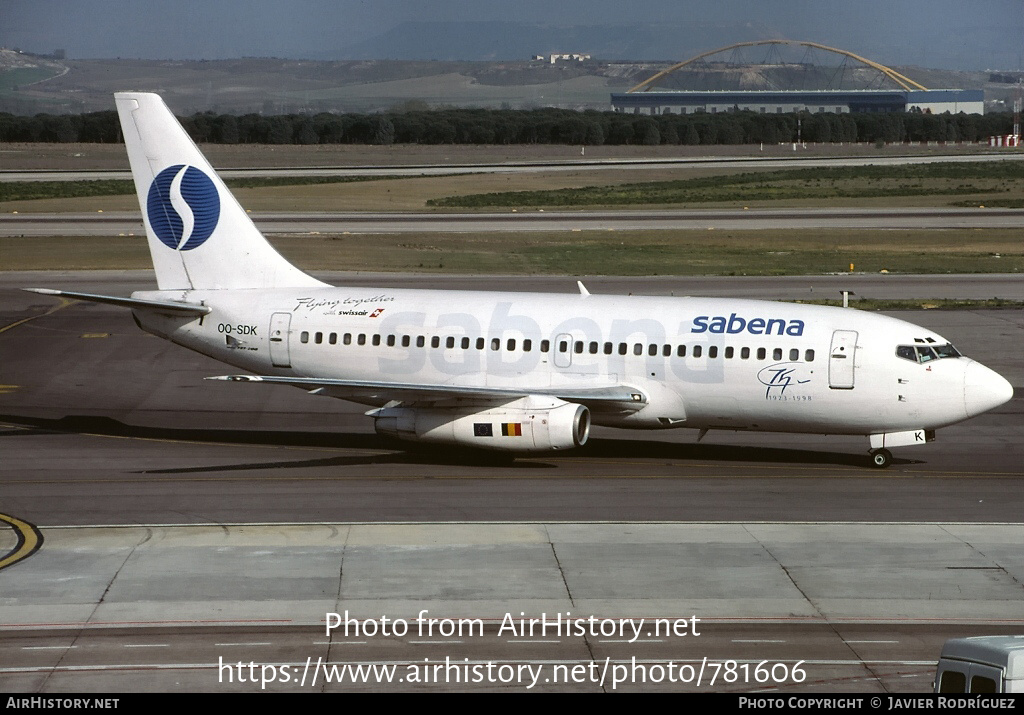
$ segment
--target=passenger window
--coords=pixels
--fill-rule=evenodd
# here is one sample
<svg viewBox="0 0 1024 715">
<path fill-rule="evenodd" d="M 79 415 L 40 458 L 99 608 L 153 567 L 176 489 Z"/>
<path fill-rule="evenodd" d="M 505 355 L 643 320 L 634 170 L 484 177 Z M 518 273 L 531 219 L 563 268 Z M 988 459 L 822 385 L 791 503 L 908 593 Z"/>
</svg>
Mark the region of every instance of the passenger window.
<svg viewBox="0 0 1024 715">
<path fill-rule="evenodd" d="M 352 336 L 350 333 L 346 333 L 343 337 L 343 341 L 344 345 L 350 345 L 352 340 Z M 332 336 L 333 338 L 333 333 Z"/>
<path fill-rule="evenodd" d="M 775 348 L 773 351 L 773 360 L 777 361 L 782 360 L 782 348 Z"/>
<path fill-rule="evenodd" d="M 685 357 L 687 352 L 686 347 L 685 345 L 679 345 L 677 349 L 677 356 L 680 357 Z"/>
<path fill-rule="evenodd" d="M 440 345 L 440 340 L 439 336 L 432 336 L 431 341 L 431 347 L 434 348 L 438 348 Z"/>
<path fill-rule="evenodd" d="M 636 356 L 642 355 L 643 349 L 643 345 L 638 343 L 634 345 L 634 355 L 638 355 Z"/>
<path fill-rule="evenodd" d="M 421 348 L 425 347 L 425 336 L 417 336 L 416 345 L 416 347 Z"/>
<path fill-rule="evenodd" d="M 532 340 L 528 339 L 524 339 L 522 348 L 524 352 L 530 352 L 532 349 Z"/>
<path fill-rule="evenodd" d="M 403 335 L 402 338 L 401 343 L 402 347 L 409 347 L 410 343 L 410 336 L 406 335 Z"/>
<path fill-rule="evenodd" d="M 724 353 L 724 357 L 728 359 L 732 359 L 734 355 L 734 348 L 730 346 L 725 348 Z"/>
<path fill-rule="evenodd" d="M 359 333 L 357 343 L 358 341 L 358 345 L 363 346 L 366 344 L 366 335 L 364 334 L 360 334 Z"/>
<path fill-rule="evenodd" d="M 789 354 L 789 361 L 795 361 L 799 360 L 799 350 L 795 348 L 791 348 Z"/>
<path fill-rule="evenodd" d="M 379 346 L 381 343 L 381 336 L 378 334 L 374 334 L 372 338 L 372 345 L 375 346 Z"/>
<path fill-rule="evenodd" d="M 693 357 L 698 358 L 702 357 L 702 346 L 698 345 L 696 345 L 693 349 Z"/>
<path fill-rule="evenodd" d="M 542 340 L 540 346 L 540 352 L 546 353 L 550 351 L 550 340 Z"/>
<path fill-rule="evenodd" d="M 766 358 L 767 353 L 765 348 L 758 348 L 757 351 L 757 359 L 760 360 L 765 360 Z"/>
<path fill-rule="evenodd" d="M 516 343 L 515 339 L 508 339 L 507 342 L 507 350 L 510 351 L 514 351 L 515 349 Z"/>
<path fill-rule="evenodd" d="M 500 348 L 500 338 L 492 338 L 491 343 L 491 351 L 498 351 Z"/>
<path fill-rule="evenodd" d="M 484 338 L 480 337 L 478 337 L 476 341 L 476 349 L 479 350 L 483 350 L 484 348 L 485 343 Z"/>
<path fill-rule="evenodd" d="M 815 351 L 812 349 L 807 349 L 805 352 L 805 362 L 813 362 L 815 357 Z"/>
<path fill-rule="evenodd" d="M 394 335 L 389 335 L 387 338 L 387 346 L 390 347 L 394 347 L 396 342 L 396 339 Z"/>
<path fill-rule="evenodd" d="M 559 342 L 558 347 L 558 352 L 564 353 L 568 351 L 568 342 L 563 340 Z"/>
<path fill-rule="evenodd" d="M 446 339 L 446 348 L 451 349 L 455 347 L 455 340 L 454 336 L 448 336 Z"/>
<path fill-rule="evenodd" d="M 746 347 L 742 347 L 740 355 L 741 359 L 749 359 L 750 355 L 750 348 Z"/>
<path fill-rule="evenodd" d="M 329 334 L 328 341 L 329 344 L 333 345 L 337 344 L 337 334 L 333 332 Z"/>
<path fill-rule="evenodd" d="M 656 356 L 658 353 L 658 346 L 655 344 L 650 344 L 648 347 L 648 354 L 651 356 Z"/>
<path fill-rule="evenodd" d="M 302 331 L 300 337 L 300 342 L 304 344 L 309 342 L 309 332 L 307 331 Z"/>
<path fill-rule="evenodd" d="M 461 348 L 464 350 L 469 349 L 470 345 L 470 339 L 467 337 L 463 337 L 461 340 Z"/>
<path fill-rule="evenodd" d="M 584 345 L 583 341 L 576 341 L 574 345 L 574 351 L 577 355 L 583 353 Z"/>
<path fill-rule="evenodd" d="M 626 355 L 627 353 L 627 344 L 625 343 L 620 343 L 618 349 L 618 354 L 621 355 Z"/>
<path fill-rule="evenodd" d="M 599 347 L 597 342 L 590 342 L 589 347 L 589 353 L 592 354 L 596 354 L 598 353 L 598 349 Z"/>
<path fill-rule="evenodd" d="M 671 356 L 672 350 L 672 349 L 671 345 L 665 344 L 664 346 L 663 344 L 662 352 L 663 356 L 667 357 Z"/>
<path fill-rule="evenodd" d="M 317 332 L 315 333 L 315 337 L 314 339 L 316 344 L 322 344 L 323 338 L 323 333 L 321 332 Z"/>
<path fill-rule="evenodd" d="M 613 343 L 609 342 L 605 342 L 603 347 L 603 351 L 605 355 L 611 355 L 613 352 Z"/>
<path fill-rule="evenodd" d="M 712 359 L 717 358 L 718 354 L 718 346 L 709 346 L 708 357 Z"/>
</svg>

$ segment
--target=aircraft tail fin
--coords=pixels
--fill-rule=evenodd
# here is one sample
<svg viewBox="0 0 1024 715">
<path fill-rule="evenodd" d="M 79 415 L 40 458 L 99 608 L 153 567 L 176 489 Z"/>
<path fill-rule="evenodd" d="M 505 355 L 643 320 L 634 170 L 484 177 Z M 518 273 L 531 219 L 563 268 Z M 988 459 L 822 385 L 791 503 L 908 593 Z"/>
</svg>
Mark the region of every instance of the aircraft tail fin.
<svg viewBox="0 0 1024 715">
<path fill-rule="evenodd" d="M 114 95 L 160 290 L 313 287 L 327 285 L 302 272 L 287 261 L 268 243 L 160 97 L 151 93 L 124 92 Z"/>
</svg>

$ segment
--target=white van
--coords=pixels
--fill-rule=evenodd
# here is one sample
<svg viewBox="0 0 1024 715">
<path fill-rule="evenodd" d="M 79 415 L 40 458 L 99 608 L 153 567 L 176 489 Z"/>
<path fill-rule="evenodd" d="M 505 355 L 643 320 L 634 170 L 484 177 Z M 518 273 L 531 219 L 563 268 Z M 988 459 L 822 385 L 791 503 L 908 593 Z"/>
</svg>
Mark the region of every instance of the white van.
<svg viewBox="0 0 1024 715">
<path fill-rule="evenodd" d="M 933 689 L 934 693 L 1024 693 L 1024 636 L 983 636 L 977 637 L 950 639 L 945 642 L 938 663 Z"/>
</svg>

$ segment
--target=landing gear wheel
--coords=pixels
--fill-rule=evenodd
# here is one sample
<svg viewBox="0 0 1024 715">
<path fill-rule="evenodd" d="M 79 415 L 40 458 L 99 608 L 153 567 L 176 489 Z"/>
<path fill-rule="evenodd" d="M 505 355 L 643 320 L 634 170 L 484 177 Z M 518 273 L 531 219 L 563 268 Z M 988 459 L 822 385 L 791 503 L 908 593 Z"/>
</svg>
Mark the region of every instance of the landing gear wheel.
<svg viewBox="0 0 1024 715">
<path fill-rule="evenodd" d="M 892 461 L 892 455 L 890 451 L 886 449 L 880 449 L 872 452 L 872 462 L 874 467 L 882 469 L 888 467 Z"/>
</svg>

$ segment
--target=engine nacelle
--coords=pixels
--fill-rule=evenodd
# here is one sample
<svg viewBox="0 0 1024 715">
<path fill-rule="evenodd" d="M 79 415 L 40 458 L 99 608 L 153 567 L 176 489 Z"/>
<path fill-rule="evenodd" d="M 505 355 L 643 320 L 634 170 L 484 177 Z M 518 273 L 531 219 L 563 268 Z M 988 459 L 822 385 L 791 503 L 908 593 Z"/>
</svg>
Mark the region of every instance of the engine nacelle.
<svg viewBox="0 0 1024 715">
<path fill-rule="evenodd" d="M 564 450 L 585 444 L 589 436 L 590 413 L 587 407 L 553 398 L 537 396 L 530 396 L 493 408 L 476 411 L 471 408 L 385 407 L 368 413 L 375 418 L 376 433 L 407 441 L 442 444 L 454 444 L 498 451 L 529 452 Z"/>
</svg>

